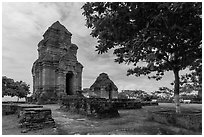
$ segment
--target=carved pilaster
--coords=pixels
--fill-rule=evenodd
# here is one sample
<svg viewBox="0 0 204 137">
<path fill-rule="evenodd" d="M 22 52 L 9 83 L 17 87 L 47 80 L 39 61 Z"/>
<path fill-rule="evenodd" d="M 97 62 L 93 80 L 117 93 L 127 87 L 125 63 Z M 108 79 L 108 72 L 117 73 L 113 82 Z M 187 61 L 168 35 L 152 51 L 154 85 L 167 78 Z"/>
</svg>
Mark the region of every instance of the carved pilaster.
<svg viewBox="0 0 204 137">
<path fill-rule="evenodd" d="M 58 70 L 57 77 L 57 84 L 58 90 L 65 90 L 65 75 L 63 71 L 62 70 Z"/>
<path fill-rule="evenodd" d="M 35 88 L 36 84 L 35 86 L 36 79 L 34 75 L 33 76 L 33 93 L 35 92 L 36 86 Z"/>
</svg>

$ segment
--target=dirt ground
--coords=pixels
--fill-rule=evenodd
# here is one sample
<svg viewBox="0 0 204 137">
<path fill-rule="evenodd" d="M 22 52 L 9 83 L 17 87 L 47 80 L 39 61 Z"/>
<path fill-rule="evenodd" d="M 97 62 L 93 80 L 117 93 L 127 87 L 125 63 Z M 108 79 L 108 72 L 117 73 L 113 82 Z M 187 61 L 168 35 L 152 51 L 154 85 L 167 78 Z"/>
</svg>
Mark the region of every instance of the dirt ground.
<svg viewBox="0 0 204 137">
<path fill-rule="evenodd" d="M 90 118 L 80 115 L 67 112 L 60 110 L 58 105 L 45 105 L 44 107 L 52 109 L 52 115 L 56 123 L 56 128 L 48 128 L 40 130 L 32 131 L 27 132 L 29 133 L 21 133 L 21 129 L 17 127 L 18 123 L 17 122 L 17 117 L 18 116 L 14 115 L 2 116 L 2 134 L 4 135 L 8 134 L 13 135 L 25 134 L 36 135 L 200 135 L 203 133 L 190 131 L 183 128 L 176 127 L 168 125 L 158 123 L 147 119 L 148 111 L 162 110 L 167 109 L 174 109 L 174 104 L 167 103 L 163 103 L 158 106 L 146 106 L 141 109 L 131 110 L 119 110 L 120 117 L 116 118 L 106 119 L 96 119 Z M 182 104 L 182 110 L 202 110 L 202 104 Z"/>
</svg>

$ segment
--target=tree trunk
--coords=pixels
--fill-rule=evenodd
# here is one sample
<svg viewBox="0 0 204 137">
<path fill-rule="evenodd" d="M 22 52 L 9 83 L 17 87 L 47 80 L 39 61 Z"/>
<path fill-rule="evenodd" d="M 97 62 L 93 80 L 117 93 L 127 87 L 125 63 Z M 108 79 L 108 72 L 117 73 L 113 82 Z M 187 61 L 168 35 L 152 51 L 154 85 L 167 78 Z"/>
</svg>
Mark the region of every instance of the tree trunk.
<svg viewBox="0 0 204 137">
<path fill-rule="evenodd" d="M 174 88 L 174 99 L 176 107 L 176 113 L 180 113 L 181 112 L 180 108 L 179 93 L 179 70 L 174 70 L 175 79 Z"/>
</svg>

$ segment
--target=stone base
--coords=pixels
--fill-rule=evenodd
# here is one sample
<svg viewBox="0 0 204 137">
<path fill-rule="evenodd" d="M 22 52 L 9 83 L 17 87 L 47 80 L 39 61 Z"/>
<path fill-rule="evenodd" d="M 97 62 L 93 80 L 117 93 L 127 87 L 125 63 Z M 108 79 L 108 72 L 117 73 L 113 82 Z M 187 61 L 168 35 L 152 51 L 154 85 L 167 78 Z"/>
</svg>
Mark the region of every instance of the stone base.
<svg viewBox="0 0 204 137">
<path fill-rule="evenodd" d="M 41 108 L 25 108 L 21 114 L 19 121 L 19 124 L 21 128 L 36 129 L 38 129 L 43 128 L 49 126 L 50 128 L 50 126 L 54 127 L 55 125 L 54 119 L 52 118 L 51 113 L 51 109 Z"/>
</svg>

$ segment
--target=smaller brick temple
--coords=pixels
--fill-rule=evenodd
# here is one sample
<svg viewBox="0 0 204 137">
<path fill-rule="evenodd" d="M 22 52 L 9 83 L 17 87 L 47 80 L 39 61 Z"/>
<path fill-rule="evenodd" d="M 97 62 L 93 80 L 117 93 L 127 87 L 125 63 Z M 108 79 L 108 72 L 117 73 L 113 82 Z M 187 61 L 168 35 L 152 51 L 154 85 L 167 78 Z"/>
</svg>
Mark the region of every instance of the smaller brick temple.
<svg viewBox="0 0 204 137">
<path fill-rule="evenodd" d="M 103 73 L 101 73 L 97 78 L 96 80 L 90 88 L 90 92 L 94 93 L 96 96 L 96 97 L 109 99 L 118 98 L 118 89 L 117 87 L 112 80 L 111 81 L 108 75 L 109 74 Z"/>
<path fill-rule="evenodd" d="M 43 36 L 43 40 L 40 41 L 38 45 L 38 58 L 33 64 L 32 70 L 33 82 L 33 94 L 35 98 L 39 100 L 39 99 L 44 100 L 49 102 L 51 99 L 57 100 L 62 94 L 71 95 L 76 94 L 76 90 L 81 90 L 82 82 L 82 71 L 83 67 L 82 64 L 77 61 L 77 52 L 78 48 L 75 44 L 71 43 L 71 38 L 72 34 L 58 21 L 50 26 Z"/>
</svg>

